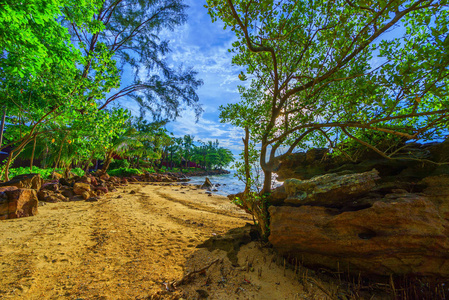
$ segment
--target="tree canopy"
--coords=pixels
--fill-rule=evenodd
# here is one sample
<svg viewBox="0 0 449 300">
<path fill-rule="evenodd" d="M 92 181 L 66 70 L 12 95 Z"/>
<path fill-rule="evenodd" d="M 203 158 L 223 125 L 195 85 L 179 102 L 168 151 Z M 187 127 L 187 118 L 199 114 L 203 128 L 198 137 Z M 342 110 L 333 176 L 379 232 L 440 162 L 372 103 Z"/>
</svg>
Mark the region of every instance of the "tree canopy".
<svg viewBox="0 0 449 300">
<path fill-rule="evenodd" d="M 323 1 L 294 1 L 208 0 L 209 13 L 213 20 L 220 19 L 235 32 L 236 40 L 229 51 L 235 53 L 232 63 L 246 67 L 246 73 L 239 76 L 242 81 L 249 79 L 250 83 L 240 88 L 242 98 L 241 102 L 222 107 L 221 118 L 241 127 L 248 127 L 254 140 L 261 145 L 260 164 L 265 174 L 264 192 L 270 191 L 271 181 L 271 172 L 275 171 L 284 157 L 294 151 L 312 146 L 328 146 L 338 152 L 348 154 L 345 150 L 350 141 L 354 141 L 388 158 L 399 157 L 398 147 L 378 147 L 379 141 L 386 140 L 393 144 L 401 145 L 407 141 L 430 140 L 444 137 L 448 128 L 449 100 L 447 90 L 449 79 L 448 1 L 353 1 L 347 0 Z"/>
<path fill-rule="evenodd" d="M 193 68 L 169 67 L 165 58 L 170 51 L 169 43 L 161 38 L 162 30 L 172 30 L 186 21 L 186 7 L 181 0 L 154 1 L 120 0 L 68 0 L 42 1 L 29 0 L 23 3 L 7 0 L 0 3 L 0 105 L 6 116 L 5 144 L 0 145 L 0 150 L 9 147 L 9 157 L 4 163 L 2 172 L 8 180 L 8 168 L 23 151 L 31 155 L 32 161 L 35 155 L 55 167 L 69 167 L 82 161 L 88 166 L 92 159 L 103 158 L 107 160 L 126 133 L 124 124 L 131 118 L 129 112 L 119 108 L 121 103 L 115 100 L 135 99 L 141 106 L 141 115 L 149 112 L 154 120 L 172 120 L 178 117 L 184 106 L 192 107 L 198 116 L 202 111 L 196 90 L 202 84 Z M 145 145 L 151 148 L 151 143 L 159 143 L 158 133 L 154 136 L 146 135 L 146 142 L 141 139 L 145 134 L 141 133 L 139 138 L 133 137 L 137 145 Z M 159 156 L 141 147 L 136 156 Z M 134 73 L 132 81 L 121 78 L 126 69 Z"/>
<path fill-rule="evenodd" d="M 134 73 L 134 77 L 122 81 L 120 87 L 114 90 L 101 101 L 100 110 L 120 99 L 133 99 L 140 105 L 142 113 L 150 112 L 153 118 L 172 120 L 179 116 L 183 104 L 193 108 L 198 117 L 202 112 L 196 89 L 203 84 L 201 80 L 196 79 L 197 72 L 190 68 L 176 67 L 169 67 L 165 57 L 170 51 L 169 41 L 161 39 L 161 31 L 166 30 L 172 31 L 175 27 L 184 23 L 187 17 L 185 11 L 187 7 L 182 0 L 150 1 L 126 0 L 105 0 L 98 11 L 92 18 L 92 22 L 102 23 L 105 29 L 94 34 L 88 34 L 84 27 L 75 22 L 68 20 L 67 25 L 72 33 L 72 39 L 84 48 L 84 55 L 88 58 L 83 67 L 83 76 L 96 75 L 95 71 L 91 70 L 93 54 L 100 45 L 104 45 L 111 54 L 112 58 L 118 62 L 121 70 L 128 68 Z"/>
</svg>

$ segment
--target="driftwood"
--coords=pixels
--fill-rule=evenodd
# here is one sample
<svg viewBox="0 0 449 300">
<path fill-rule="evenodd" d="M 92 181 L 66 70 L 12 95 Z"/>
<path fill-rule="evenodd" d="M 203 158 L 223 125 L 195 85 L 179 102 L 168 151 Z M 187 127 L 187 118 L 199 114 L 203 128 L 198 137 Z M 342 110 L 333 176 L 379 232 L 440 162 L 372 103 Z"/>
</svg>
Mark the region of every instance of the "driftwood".
<svg viewBox="0 0 449 300">
<path fill-rule="evenodd" d="M 193 275 L 200 273 L 202 273 L 209 268 L 214 264 L 218 262 L 221 262 L 222 260 L 217 258 L 206 266 L 198 270 L 195 270 L 190 272 L 185 275 L 179 280 L 171 282 L 165 283 L 164 283 L 166 290 L 171 291 L 176 290 L 178 286 L 188 283 L 192 279 Z"/>
</svg>

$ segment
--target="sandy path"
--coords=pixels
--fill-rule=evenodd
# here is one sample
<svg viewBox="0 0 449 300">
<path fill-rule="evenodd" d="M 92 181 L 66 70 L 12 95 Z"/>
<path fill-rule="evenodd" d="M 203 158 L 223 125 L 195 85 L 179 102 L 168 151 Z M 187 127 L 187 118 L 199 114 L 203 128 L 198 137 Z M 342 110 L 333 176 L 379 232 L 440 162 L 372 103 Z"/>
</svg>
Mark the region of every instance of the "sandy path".
<svg viewBox="0 0 449 300">
<path fill-rule="evenodd" d="M 210 251 L 195 247 L 214 236 L 226 233 L 229 229 L 241 227 L 252 220 L 251 216 L 230 203 L 227 198 L 220 196 L 208 196 L 203 190 L 181 185 L 132 184 L 106 196 L 95 203 L 82 202 L 50 203 L 40 207 L 38 216 L 0 222 L 0 299 L 183 299 L 198 299 L 199 289 L 207 291 L 211 299 L 326 299 L 325 295 L 316 288 L 305 286 L 298 281 L 298 275 L 289 270 L 286 275 L 281 263 L 272 263 L 277 257 L 267 249 L 261 249 L 254 242 L 241 248 L 238 254 L 238 265 L 232 265 L 223 250 Z M 188 272 L 203 267 L 218 257 L 221 261 L 214 265 L 204 274 L 196 276 L 192 282 L 173 292 L 166 292 L 163 283 L 180 279 Z M 248 265 L 248 259 L 253 264 L 252 272 L 240 267 Z"/>
<path fill-rule="evenodd" d="M 161 282 L 182 278 L 184 262 L 195 250 L 195 246 L 209 238 L 214 234 L 221 234 L 232 228 L 241 226 L 250 220 L 249 216 L 229 203 L 224 197 L 215 196 L 209 197 L 202 191 L 182 186 L 132 185 L 115 193 L 111 193 L 96 203 L 77 202 L 48 204 L 39 208 L 39 214 L 35 217 L 2 221 L 0 225 L 0 298 L 11 299 L 56 299 L 60 298 L 107 299 L 127 299 L 145 296 L 161 289 Z M 136 194 L 129 194 L 130 190 L 134 190 Z"/>
</svg>

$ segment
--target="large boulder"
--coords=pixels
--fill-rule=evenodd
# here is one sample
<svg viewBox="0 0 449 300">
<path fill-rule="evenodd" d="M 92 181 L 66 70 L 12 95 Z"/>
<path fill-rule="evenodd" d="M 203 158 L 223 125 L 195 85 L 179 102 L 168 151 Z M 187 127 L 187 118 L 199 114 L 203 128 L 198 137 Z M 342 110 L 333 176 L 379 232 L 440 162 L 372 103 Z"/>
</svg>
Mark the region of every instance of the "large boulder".
<svg viewBox="0 0 449 300">
<path fill-rule="evenodd" d="M 336 270 L 348 270 L 355 275 L 359 274 L 388 276 L 393 275 L 409 275 L 449 277 L 449 175 L 426 177 L 420 184 L 425 186 L 419 194 L 402 189 L 391 189 L 387 194 L 377 193 L 370 193 L 358 198 L 354 198 L 344 206 L 329 207 L 329 200 L 321 199 L 329 197 L 327 193 L 315 194 L 318 200 L 298 207 L 287 206 L 285 200 L 282 206 L 271 206 L 269 210 L 271 223 L 269 240 L 277 251 L 286 256 L 295 257 L 306 265 L 324 267 Z"/>
<path fill-rule="evenodd" d="M 40 176 L 39 174 L 22 174 L 24 175 L 20 175 L 16 176 L 9 181 L 8 182 L 0 183 L 0 187 L 5 186 L 17 186 L 15 187 L 20 188 L 31 189 L 40 190 L 43 184 L 43 180 Z"/>
<path fill-rule="evenodd" d="M 36 192 L 34 189 L 26 189 L 20 188 L 13 190 L 5 191 L 0 197 L 0 219 L 11 219 L 36 215 L 38 212 L 38 200 Z"/>
</svg>

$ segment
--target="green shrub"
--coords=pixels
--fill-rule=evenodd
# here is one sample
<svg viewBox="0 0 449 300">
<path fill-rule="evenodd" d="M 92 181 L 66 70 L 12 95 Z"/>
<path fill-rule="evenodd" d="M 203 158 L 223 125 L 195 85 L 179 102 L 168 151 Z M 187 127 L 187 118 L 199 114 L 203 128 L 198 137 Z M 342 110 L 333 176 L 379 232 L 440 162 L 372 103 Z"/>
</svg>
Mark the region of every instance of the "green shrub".
<svg viewBox="0 0 449 300">
<path fill-rule="evenodd" d="M 25 167 L 13 168 L 9 170 L 9 177 L 12 178 L 19 175 L 34 173 L 40 174 L 40 176 L 44 179 L 51 179 L 51 175 L 53 171 L 53 168 L 48 168 L 44 169 L 34 166 L 33 165 L 33 169 L 31 172 L 29 167 Z M 71 173 L 77 176 L 81 176 L 85 175 L 85 171 L 80 168 L 73 168 L 75 169 L 71 169 Z M 62 169 L 56 169 L 56 173 L 64 174 L 64 170 Z"/>
<path fill-rule="evenodd" d="M 156 172 L 153 167 L 147 167 L 149 168 L 144 168 L 145 171 L 149 173 L 156 173 Z"/>
<path fill-rule="evenodd" d="M 31 172 L 29 167 L 25 167 L 13 168 L 9 169 L 9 177 L 12 178 L 19 175 L 34 173 L 40 174 L 40 176 L 44 179 L 49 179 L 51 178 L 51 174 L 53 170 L 52 168 L 42 169 L 38 167 L 34 166 L 33 165 L 33 169 Z M 62 171 L 63 170 L 57 169 L 56 172 L 61 173 Z"/>
<path fill-rule="evenodd" d="M 199 172 L 204 171 L 204 170 L 200 168 L 188 167 L 190 168 L 185 168 L 181 171 L 184 173 L 188 173 Z"/>
<path fill-rule="evenodd" d="M 147 168 L 151 168 L 151 162 L 144 160 L 139 160 L 140 167 L 141 166 Z"/>
<path fill-rule="evenodd" d="M 115 169 L 109 170 L 106 172 L 111 176 L 124 176 L 141 175 L 142 173 L 142 171 L 137 169 L 129 168 L 119 168 Z"/>
<path fill-rule="evenodd" d="M 71 173 L 77 176 L 81 176 L 80 177 L 85 175 L 85 171 L 83 169 L 79 168 L 75 168 L 71 170 Z"/>
<path fill-rule="evenodd" d="M 129 168 L 130 164 L 127 160 L 123 159 L 118 159 L 111 162 L 109 167 L 111 170 L 114 169 L 125 168 Z"/>
</svg>

